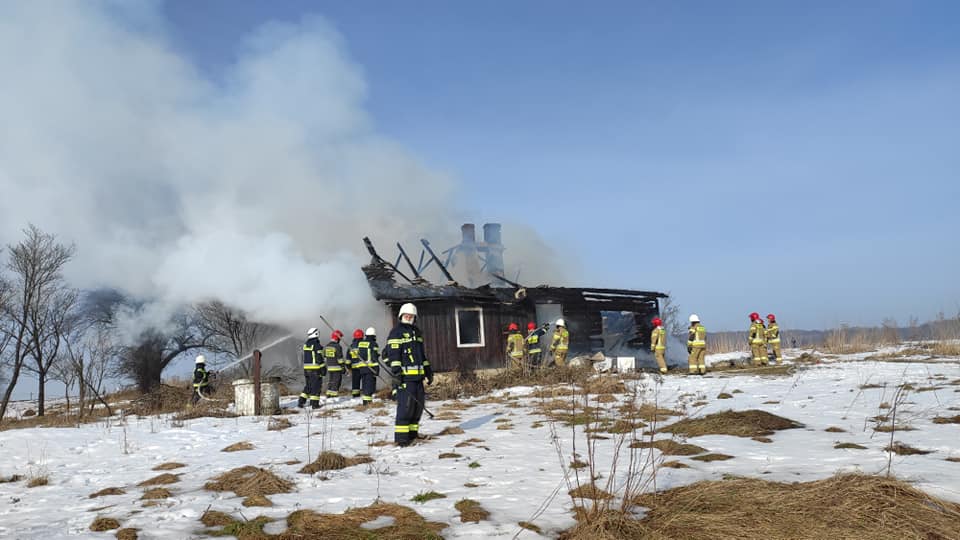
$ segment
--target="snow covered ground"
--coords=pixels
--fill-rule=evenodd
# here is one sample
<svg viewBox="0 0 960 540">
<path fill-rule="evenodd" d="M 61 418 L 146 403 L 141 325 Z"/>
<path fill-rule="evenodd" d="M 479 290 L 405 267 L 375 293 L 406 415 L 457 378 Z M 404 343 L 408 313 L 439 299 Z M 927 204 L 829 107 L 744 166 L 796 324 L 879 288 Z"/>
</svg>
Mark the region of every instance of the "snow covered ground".
<svg viewBox="0 0 960 540">
<path fill-rule="evenodd" d="M 114 531 L 95 533 L 88 528 L 96 516 L 113 517 L 124 527 L 140 528 L 140 538 L 203 538 L 200 517 L 207 508 L 249 518 L 263 514 L 280 520 L 267 526 L 267 532 L 282 532 L 286 515 L 306 507 L 326 514 L 371 504 L 376 498 L 409 506 L 428 519 L 449 524 L 442 534 L 445 538 L 551 537 L 574 524 L 568 490 L 548 422 L 533 409 L 540 401 L 529 387 L 516 387 L 496 394 L 520 399 L 495 400 L 488 397 L 463 401 L 474 405 L 457 413 L 459 420 L 423 420 L 421 431 L 432 435 L 449 426 L 459 426 L 465 433 L 439 436 L 408 448 L 371 445 L 392 438 L 392 408 L 357 411 L 350 402 L 330 406 L 338 413 L 324 418 L 302 412 L 286 416 L 293 428 L 268 432 L 268 418 L 201 418 L 178 423 L 168 416 L 119 419 L 73 428 L 34 428 L 0 432 L 0 475 L 48 475 L 49 485 L 27 489 L 25 481 L 0 484 L 0 538 L 113 538 Z M 703 376 L 643 376 L 628 383 L 663 407 L 680 407 L 693 418 L 724 410 L 759 409 L 803 423 L 804 428 L 775 432 L 771 444 L 740 437 L 709 435 L 685 440 L 714 452 L 735 456 L 727 461 L 699 462 L 687 457 L 669 456 L 690 466 L 686 469 L 659 468 L 656 480 L 658 490 L 730 474 L 782 481 L 805 481 L 824 478 L 840 471 L 886 472 L 890 434 L 877 432 L 871 417 L 887 413 L 880 403 L 893 403 L 896 385 L 912 384 L 897 412 L 899 420 L 915 429 L 895 433 L 895 439 L 931 454 L 892 457 L 893 474 L 934 495 L 960 502 L 960 463 L 945 460 L 960 457 L 960 424 L 933 424 L 935 416 L 953 417 L 960 414 L 960 365 L 956 359 L 930 359 L 911 363 L 862 360 L 869 355 L 850 355 L 799 368 L 795 374 L 777 377 L 718 372 Z M 262 466 L 296 482 L 296 492 L 270 496 L 273 508 L 246 508 L 232 492 L 207 492 L 202 485 L 220 473 L 246 465 Z M 137 484 L 162 473 L 151 469 L 164 462 L 184 462 L 179 482 L 166 486 L 174 496 L 147 507 Z M 297 473 L 324 447 L 347 456 L 370 454 L 376 462 L 313 475 Z M 491 513 L 489 520 L 462 524 L 454 504 L 464 497 L 476 500 Z M 570 462 L 574 436 L 583 454 L 584 432 L 556 424 L 566 463 Z M 611 440 L 597 440 L 596 469 L 606 477 L 613 454 Z M 447 496 L 421 504 L 411 502 L 412 496 L 431 490 Z M 253 451 L 221 452 L 224 447 L 244 440 L 254 444 Z M 127 493 L 90 499 L 88 495 L 113 486 Z M 517 527 L 520 521 L 532 522 L 543 530 L 543 536 Z M 859 443 L 865 450 L 834 449 L 836 442 Z M 428 406 L 437 413 L 448 403 L 431 401 Z M 608 407 L 618 407 L 628 396 L 620 394 Z M 469 446 L 455 446 L 468 439 L 483 440 Z M 457 453 L 463 456 L 440 459 L 440 453 Z M 831 426 L 844 432 L 825 432 Z M 288 407 L 296 398 L 283 400 Z"/>
</svg>

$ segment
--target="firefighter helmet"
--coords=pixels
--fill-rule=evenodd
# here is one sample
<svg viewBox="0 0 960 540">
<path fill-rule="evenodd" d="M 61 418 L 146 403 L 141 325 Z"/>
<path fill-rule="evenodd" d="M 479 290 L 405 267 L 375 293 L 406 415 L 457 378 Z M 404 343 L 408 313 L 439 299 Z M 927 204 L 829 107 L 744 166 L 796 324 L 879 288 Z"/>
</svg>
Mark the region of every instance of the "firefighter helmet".
<svg viewBox="0 0 960 540">
<path fill-rule="evenodd" d="M 334 341 L 338 341 L 344 336 L 343 332 L 339 330 L 334 330 L 331 335 L 331 339 Z"/>
<path fill-rule="evenodd" d="M 754 312 L 750 314 L 749 317 L 751 321 L 755 321 L 759 319 L 760 317 L 758 313 L 756 312 Z"/>
<path fill-rule="evenodd" d="M 561 318 L 556 320 L 555 325 L 558 327 L 565 327 L 565 323 L 564 319 Z"/>
<path fill-rule="evenodd" d="M 364 337 L 364 333 L 361 329 L 357 328 L 353 333 L 353 338 L 356 339 L 361 339 Z"/>
<path fill-rule="evenodd" d="M 517 323 L 511 322 L 508 326 L 508 330 L 511 331 L 515 331 L 519 330 L 519 325 L 518 327 Z"/>
<path fill-rule="evenodd" d="M 654 317 L 652 320 L 652 324 L 655 326 L 661 326 L 662 324 L 662 320 L 658 317 Z"/>
<path fill-rule="evenodd" d="M 775 321 L 776 319 L 775 315 L 773 314 L 768 314 L 766 317 L 767 319 L 771 321 Z"/>
<path fill-rule="evenodd" d="M 533 322 L 528 322 L 527 327 L 528 331 L 532 331 L 536 329 L 537 327 L 537 325 Z"/>
<path fill-rule="evenodd" d="M 365 334 L 368 336 L 376 337 L 376 331 L 374 327 L 370 327 L 368 329 L 367 327 Z"/>
<path fill-rule="evenodd" d="M 196 357 L 195 363 L 198 364 L 205 364 L 205 356 L 201 354 Z"/>
<path fill-rule="evenodd" d="M 403 315 L 411 315 L 415 317 L 418 315 L 417 309 L 415 305 L 411 303 L 406 303 L 401 306 L 398 316 L 402 321 Z"/>
<path fill-rule="evenodd" d="M 697 314 L 691 314 L 689 317 L 689 322 L 692 323 L 699 323 L 700 319 Z"/>
<path fill-rule="evenodd" d="M 318 338 L 319 336 L 319 329 L 315 327 L 311 327 L 307 332 L 307 337 L 308 339 L 313 338 Z"/>
</svg>

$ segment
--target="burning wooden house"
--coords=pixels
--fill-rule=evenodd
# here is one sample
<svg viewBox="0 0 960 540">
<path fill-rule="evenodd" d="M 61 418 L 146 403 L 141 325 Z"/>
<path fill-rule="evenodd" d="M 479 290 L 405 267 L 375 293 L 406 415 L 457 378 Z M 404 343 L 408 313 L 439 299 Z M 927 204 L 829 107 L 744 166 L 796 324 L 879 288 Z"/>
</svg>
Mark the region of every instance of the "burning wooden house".
<svg viewBox="0 0 960 540">
<path fill-rule="evenodd" d="M 507 360 L 505 344 L 508 324 L 515 322 L 524 330 L 528 322 L 552 324 L 557 318 L 564 318 L 570 333 L 570 357 L 600 352 L 609 357 L 632 356 L 648 349 L 652 318 L 659 314 L 659 299 L 667 297 L 664 293 L 618 289 L 553 287 L 545 285 L 526 287 L 505 278 L 500 224 L 491 223 L 483 226 L 484 241 L 477 243 L 474 224 L 463 224 L 461 243 L 441 253 L 442 262 L 426 240 L 421 240 L 424 249 L 416 266 L 398 243 L 399 257 L 392 263 L 382 258 L 368 238 L 363 238 L 372 259 L 363 269 L 375 298 L 385 304 L 394 320 L 401 305 L 408 302 L 415 303 L 419 311 L 418 322 L 426 337 L 427 354 L 436 371 L 449 371 L 503 367 Z M 447 280 L 445 284 L 430 283 L 422 274 L 434 263 Z M 450 272 L 454 265 L 465 282 L 461 285 Z M 400 269 L 401 261 L 406 261 L 406 272 Z"/>
</svg>

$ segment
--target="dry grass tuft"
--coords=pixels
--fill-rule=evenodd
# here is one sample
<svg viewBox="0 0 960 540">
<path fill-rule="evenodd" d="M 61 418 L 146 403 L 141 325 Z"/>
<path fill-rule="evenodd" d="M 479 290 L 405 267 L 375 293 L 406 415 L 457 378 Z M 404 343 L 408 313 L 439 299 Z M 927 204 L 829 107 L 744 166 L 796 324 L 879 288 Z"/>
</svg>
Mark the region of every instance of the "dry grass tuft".
<svg viewBox="0 0 960 540">
<path fill-rule="evenodd" d="M 246 498 L 242 503 L 243 506 L 248 507 L 272 507 L 273 505 L 272 501 L 266 497 L 262 495 L 254 495 Z"/>
<path fill-rule="evenodd" d="M 367 455 L 363 454 L 352 457 L 347 457 L 332 451 L 325 451 L 320 453 L 315 461 L 301 468 L 299 472 L 305 474 L 313 474 L 320 471 L 338 470 L 357 465 L 374 462 L 374 459 Z"/>
<path fill-rule="evenodd" d="M 874 431 L 882 433 L 890 433 L 896 431 L 898 432 L 903 431 L 913 431 L 916 429 L 911 426 L 907 425 L 898 425 L 894 426 L 890 425 L 881 425 L 874 428 Z"/>
<path fill-rule="evenodd" d="M 139 529 L 133 528 L 125 528 L 119 529 L 116 533 L 116 538 L 119 540 L 138 540 L 138 533 Z"/>
<path fill-rule="evenodd" d="M 758 442 L 763 443 L 771 443 L 774 441 L 768 437 L 752 437 L 751 439 Z"/>
<path fill-rule="evenodd" d="M 960 457 L 950 457 L 946 458 L 946 461 L 951 462 L 960 463 Z"/>
<path fill-rule="evenodd" d="M 293 424 L 286 418 L 281 417 L 277 418 L 272 417 L 268 423 L 267 430 L 270 431 L 279 431 L 287 429 L 293 427 Z"/>
<path fill-rule="evenodd" d="M 729 455 L 716 453 L 711 453 L 709 454 L 701 455 L 693 457 L 691 459 L 704 462 L 723 461 L 735 458 Z"/>
<path fill-rule="evenodd" d="M 571 469 L 584 469 L 588 467 L 590 463 L 577 459 L 575 459 L 570 462 L 569 467 Z"/>
<path fill-rule="evenodd" d="M 652 442 L 648 440 L 631 442 L 630 448 L 655 448 L 665 455 L 684 456 L 689 456 L 707 452 L 707 449 L 691 444 L 686 444 L 677 442 L 671 439 L 659 439 Z"/>
<path fill-rule="evenodd" d="M 937 416 L 931 421 L 935 424 L 960 424 L 960 414 L 952 417 L 945 417 Z"/>
<path fill-rule="evenodd" d="M 0 477 L 0 484 L 5 483 L 11 483 L 20 481 L 25 478 L 23 475 L 15 474 L 8 477 Z"/>
<path fill-rule="evenodd" d="M 898 441 L 893 443 L 893 445 L 885 447 L 885 451 L 894 453 L 901 456 L 910 455 L 926 455 L 932 453 L 932 451 L 918 449 Z"/>
<path fill-rule="evenodd" d="M 601 375 L 589 379 L 580 383 L 583 393 L 591 395 L 603 395 L 622 394 L 627 392 L 624 382 L 615 376 L 607 376 Z"/>
<path fill-rule="evenodd" d="M 724 392 L 719 394 L 715 397 L 718 399 L 731 399 L 734 397 L 730 394 Z"/>
<path fill-rule="evenodd" d="M 737 478 L 718 481 L 704 481 L 663 492 L 646 494 L 634 499 L 635 505 L 650 508 L 643 520 L 626 523 L 623 516 L 611 516 L 609 523 L 581 523 L 559 537 L 568 540 L 635 538 L 701 540 L 745 538 L 812 540 L 868 538 L 872 540 L 931 539 L 960 538 L 960 505 L 934 498 L 899 480 L 874 476 L 843 475 L 823 480 L 804 483 L 777 483 L 755 479 Z"/>
<path fill-rule="evenodd" d="M 122 495 L 126 493 L 123 489 L 114 487 L 109 487 L 111 488 L 106 488 L 94 493 L 89 495 L 90 499 L 104 496 L 117 495 Z"/>
<path fill-rule="evenodd" d="M 137 486 L 144 487 L 163 485 L 167 485 L 179 482 L 179 474 L 165 473 L 142 482 Z"/>
<path fill-rule="evenodd" d="M 770 436 L 774 431 L 804 427 L 803 424 L 760 410 L 735 411 L 729 410 L 697 418 L 686 418 L 663 428 L 659 431 L 690 437 L 706 435 L 727 435 L 743 437 Z"/>
<path fill-rule="evenodd" d="M 165 488 L 153 488 L 145 492 L 141 498 L 141 500 L 157 500 L 164 499 L 168 498 L 172 496 L 171 492 Z"/>
<path fill-rule="evenodd" d="M 462 455 L 458 453 L 449 452 L 447 453 L 440 453 L 438 457 L 438 459 L 455 459 L 463 457 Z"/>
<path fill-rule="evenodd" d="M 311 510 L 301 510 L 294 512 L 287 517 L 288 528 L 283 538 L 303 540 L 353 539 L 442 540 L 439 532 L 448 526 L 444 523 L 429 522 L 413 510 L 398 504 L 376 503 L 371 506 L 351 509 L 339 514 L 319 514 Z M 371 530 L 360 526 L 383 516 L 388 516 L 395 519 L 391 525 Z"/>
<path fill-rule="evenodd" d="M 151 470 L 158 471 L 172 470 L 176 469 L 186 467 L 186 465 L 181 463 L 173 462 L 169 462 L 156 466 Z"/>
<path fill-rule="evenodd" d="M 465 433 L 463 429 L 457 426 L 448 426 L 438 433 L 437 436 L 454 435 L 464 434 Z"/>
<path fill-rule="evenodd" d="M 226 526 L 236 521 L 230 516 L 222 512 L 206 510 L 199 520 L 206 526 L 211 527 Z"/>
<path fill-rule="evenodd" d="M 868 448 L 859 444 L 851 443 L 841 443 L 839 442 L 834 445 L 834 449 L 850 449 L 865 450 Z"/>
<path fill-rule="evenodd" d="M 204 489 L 211 491 L 233 491 L 237 496 L 244 497 L 292 492 L 295 486 L 294 482 L 280 477 L 267 470 L 252 466 L 245 466 L 223 473 L 204 485 Z"/>
<path fill-rule="evenodd" d="M 46 475 L 37 475 L 31 477 L 27 484 L 27 488 L 29 488 L 45 486 L 49 484 L 49 477 Z"/>
<path fill-rule="evenodd" d="M 593 484 L 584 484 L 568 492 L 571 497 L 592 500 L 602 500 L 611 499 L 613 495 L 599 488 Z"/>
<path fill-rule="evenodd" d="M 484 440 L 476 438 L 470 438 L 455 445 L 455 448 L 459 448 L 469 446 L 476 444 L 485 442 Z"/>
<path fill-rule="evenodd" d="M 251 443 L 246 441 L 242 441 L 231 445 L 222 449 L 221 452 L 231 452 L 252 450 L 256 447 Z"/>
<path fill-rule="evenodd" d="M 529 522 L 522 521 L 518 523 L 519 527 L 542 535 L 543 530 L 539 527 Z"/>
<path fill-rule="evenodd" d="M 841 428 L 832 426 L 825 429 L 826 432 L 835 433 L 843 433 L 847 431 Z"/>
<path fill-rule="evenodd" d="M 97 517 L 92 523 L 89 528 L 92 531 L 101 532 L 120 528 L 120 524 L 117 519 L 104 517 Z"/>
<path fill-rule="evenodd" d="M 476 523 L 489 519 L 490 513 L 481 506 L 479 502 L 469 499 L 462 499 L 453 506 L 460 512 L 460 522 L 465 523 L 471 522 Z"/>
<path fill-rule="evenodd" d="M 665 461 L 660 465 L 661 467 L 679 469 L 689 468 L 689 466 L 682 462 L 676 461 Z"/>
</svg>

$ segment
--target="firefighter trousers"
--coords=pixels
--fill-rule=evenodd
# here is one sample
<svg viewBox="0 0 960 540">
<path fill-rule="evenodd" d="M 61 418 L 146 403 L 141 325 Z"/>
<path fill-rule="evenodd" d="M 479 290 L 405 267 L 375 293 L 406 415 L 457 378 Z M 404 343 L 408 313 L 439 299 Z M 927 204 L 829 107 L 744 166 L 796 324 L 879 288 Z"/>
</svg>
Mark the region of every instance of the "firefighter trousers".
<svg viewBox="0 0 960 540">
<path fill-rule="evenodd" d="M 360 380 L 362 400 L 363 405 L 371 402 L 376 391 L 376 374 L 371 368 L 363 368 L 359 370 L 360 374 Z"/>
<path fill-rule="evenodd" d="M 342 382 L 343 370 L 331 371 L 328 368 L 328 387 L 326 393 L 327 397 L 338 397 L 340 387 Z"/>
<path fill-rule="evenodd" d="M 761 343 L 754 343 L 750 345 L 752 349 L 753 362 L 755 366 L 763 365 L 767 365 L 768 362 L 767 357 L 767 352 L 765 344 Z"/>
<path fill-rule="evenodd" d="M 771 343 L 770 345 L 771 351 L 774 355 L 775 360 L 777 364 L 783 363 L 782 362 L 781 347 L 781 343 Z"/>
<path fill-rule="evenodd" d="M 689 354 L 688 361 L 689 373 L 693 374 L 698 373 L 706 373 L 705 358 L 705 348 L 694 347 Z"/>
<path fill-rule="evenodd" d="M 655 352 L 655 358 L 659 369 L 661 373 L 666 373 L 667 369 L 665 361 L 665 350 L 661 349 L 657 349 Z"/>
<path fill-rule="evenodd" d="M 555 365 L 558 367 L 564 367 L 566 363 L 566 359 L 568 350 L 558 350 L 553 353 Z"/>
<path fill-rule="evenodd" d="M 400 445 L 407 445 L 418 437 L 419 423 L 422 416 L 425 397 L 425 390 L 422 381 L 409 381 L 402 384 L 397 390 L 397 407 L 395 423 L 395 442 Z"/>
<path fill-rule="evenodd" d="M 312 405 L 319 406 L 319 401 L 321 389 L 321 369 L 304 369 L 304 373 L 305 385 L 303 391 L 300 395 L 298 402 L 298 407 L 304 407 L 308 399 Z"/>
<path fill-rule="evenodd" d="M 353 368 L 351 371 L 351 397 L 360 397 L 361 393 L 361 385 L 362 371 L 368 370 L 366 368 Z"/>
</svg>

